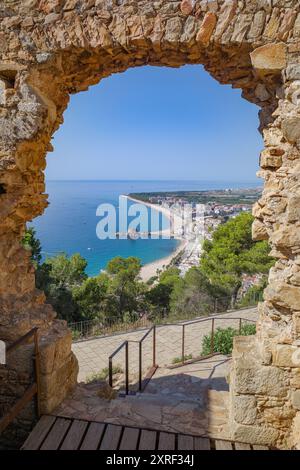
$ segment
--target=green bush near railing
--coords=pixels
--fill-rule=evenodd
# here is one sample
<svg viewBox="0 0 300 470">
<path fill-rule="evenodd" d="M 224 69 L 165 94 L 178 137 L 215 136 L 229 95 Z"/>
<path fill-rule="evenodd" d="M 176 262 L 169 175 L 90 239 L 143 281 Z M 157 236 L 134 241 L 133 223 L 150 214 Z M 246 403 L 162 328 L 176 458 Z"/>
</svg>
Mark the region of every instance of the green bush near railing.
<svg viewBox="0 0 300 470">
<path fill-rule="evenodd" d="M 176 357 L 172 360 L 172 364 L 175 364 L 182 363 L 182 357 Z M 185 355 L 184 357 L 184 361 L 187 361 L 193 359 L 193 358 L 192 354 L 188 354 L 190 355 Z"/>
<path fill-rule="evenodd" d="M 109 375 L 109 368 L 107 367 L 98 372 L 99 373 L 94 373 L 90 375 L 86 378 L 86 383 L 90 383 L 94 382 L 107 380 L 107 379 Z M 115 374 L 119 374 L 123 373 L 123 369 L 119 366 L 117 365 L 113 367 L 113 375 Z"/>
<path fill-rule="evenodd" d="M 82 335 L 81 335 L 80 331 L 75 330 L 71 329 L 72 335 L 72 340 L 75 341 L 79 341 L 77 340 L 81 339 Z"/>
<path fill-rule="evenodd" d="M 225 328 L 217 328 L 214 333 L 213 340 L 213 349 L 212 346 L 212 336 L 211 334 L 204 336 L 202 343 L 202 349 L 201 356 L 206 356 L 211 354 L 212 352 L 226 355 L 230 355 L 232 353 L 233 345 L 233 338 L 236 336 L 245 336 L 254 335 L 256 332 L 256 328 L 255 324 L 246 324 L 242 326 L 240 331 L 231 327 Z"/>
</svg>

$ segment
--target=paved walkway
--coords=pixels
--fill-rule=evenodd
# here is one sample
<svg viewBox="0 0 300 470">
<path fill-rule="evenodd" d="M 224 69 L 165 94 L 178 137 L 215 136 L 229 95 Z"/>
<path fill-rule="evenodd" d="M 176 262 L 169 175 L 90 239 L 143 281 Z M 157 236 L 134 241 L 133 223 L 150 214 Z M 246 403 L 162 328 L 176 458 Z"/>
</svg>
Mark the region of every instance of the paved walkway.
<svg viewBox="0 0 300 470">
<path fill-rule="evenodd" d="M 78 342 L 73 344 L 72 348 L 79 362 L 79 381 L 86 381 L 92 374 L 97 374 L 108 367 L 108 358 L 125 340 L 136 341 L 140 340 L 148 329 L 140 329 L 133 332 L 91 339 Z M 181 357 L 182 351 L 182 326 L 178 325 L 163 325 L 157 327 L 156 334 L 156 363 L 161 367 L 172 364 L 174 359 Z M 185 355 L 196 357 L 200 355 L 202 348 L 202 341 L 204 336 L 210 333 L 211 329 L 211 316 L 208 321 L 198 323 L 194 323 L 185 327 Z M 221 327 L 225 328 L 230 326 L 238 329 L 239 321 L 229 319 L 240 317 L 244 319 L 257 320 L 257 308 L 251 308 L 222 314 L 215 316 L 215 328 Z M 143 344 L 143 371 L 146 371 L 152 364 L 153 339 L 151 333 L 147 338 Z M 130 376 L 135 376 L 138 372 L 138 343 L 129 343 Z M 115 357 L 112 365 L 120 367 L 124 371 L 125 354 L 123 348 Z"/>
</svg>

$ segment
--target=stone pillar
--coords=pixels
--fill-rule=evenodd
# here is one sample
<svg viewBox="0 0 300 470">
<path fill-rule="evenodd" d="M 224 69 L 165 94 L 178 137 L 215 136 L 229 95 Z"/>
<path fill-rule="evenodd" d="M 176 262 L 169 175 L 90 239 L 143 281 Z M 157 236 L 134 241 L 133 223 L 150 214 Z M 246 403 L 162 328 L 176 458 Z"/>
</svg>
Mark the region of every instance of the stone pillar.
<svg viewBox="0 0 300 470">
<path fill-rule="evenodd" d="M 34 269 L 30 262 L 30 254 L 22 248 L 21 241 L 24 234 L 26 222 L 43 212 L 46 204 L 43 170 L 45 166 L 45 156 L 49 140 L 49 133 L 53 132 L 53 126 L 46 102 L 39 97 L 28 84 L 28 75 L 17 68 L 11 66 L 3 72 L 8 80 L 0 79 L 0 245 L 0 339 L 9 344 L 23 335 L 34 327 L 38 327 L 40 334 L 41 362 L 41 413 L 50 413 L 63 399 L 76 383 L 78 369 L 77 362 L 71 350 L 72 337 L 65 322 L 55 319 L 56 315 L 51 306 L 46 304 L 44 294 L 36 289 Z M 0 415 L 4 414 L 22 395 L 29 384 L 33 383 L 34 373 L 32 364 L 33 350 L 33 343 L 21 347 L 7 358 L 7 367 L 0 366 Z M 20 415 L 17 429 L 9 429 L 5 436 L 16 443 L 22 439 L 24 433 L 32 423 L 35 415 L 35 408 L 31 405 Z M 2 444 L 6 442 L 2 435 Z"/>
<path fill-rule="evenodd" d="M 259 318 L 256 337 L 237 338 L 234 344 L 232 367 L 230 380 L 232 437 L 237 440 L 283 447 L 300 447 L 300 80 L 300 67 L 298 63 L 293 64 L 293 57 L 289 57 L 289 66 L 285 68 L 283 59 L 281 79 L 276 91 L 278 102 L 277 106 L 267 120 L 262 112 L 262 124 L 265 147 L 260 160 L 261 170 L 259 174 L 264 178 L 265 184 L 262 197 L 252 210 L 256 220 L 253 226 L 253 237 L 258 240 L 269 239 L 272 248 L 271 255 L 276 258 L 276 263 L 269 273 L 269 284 L 264 294 L 265 301 L 259 305 Z"/>
</svg>

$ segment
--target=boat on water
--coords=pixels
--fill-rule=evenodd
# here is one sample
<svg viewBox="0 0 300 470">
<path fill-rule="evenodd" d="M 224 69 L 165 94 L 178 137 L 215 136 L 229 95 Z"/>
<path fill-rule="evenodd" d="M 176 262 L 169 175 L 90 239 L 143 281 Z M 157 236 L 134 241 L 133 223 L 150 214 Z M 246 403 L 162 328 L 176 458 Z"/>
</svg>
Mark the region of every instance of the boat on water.
<svg viewBox="0 0 300 470">
<path fill-rule="evenodd" d="M 128 238 L 132 240 L 136 240 L 140 238 L 141 234 L 141 233 L 133 229 L 130 229 L 126 232 L 116 232 L 116 237 L 120 239 L 128 239 Z"/>
<path fill-rule="evenodd" d="M 129 229 L 128 232 L 128 237 L 132 240 L 137 240 L 140 236 L 139 232 L 137 232 L 137 231 L 133 229 Z"/>
</svg>

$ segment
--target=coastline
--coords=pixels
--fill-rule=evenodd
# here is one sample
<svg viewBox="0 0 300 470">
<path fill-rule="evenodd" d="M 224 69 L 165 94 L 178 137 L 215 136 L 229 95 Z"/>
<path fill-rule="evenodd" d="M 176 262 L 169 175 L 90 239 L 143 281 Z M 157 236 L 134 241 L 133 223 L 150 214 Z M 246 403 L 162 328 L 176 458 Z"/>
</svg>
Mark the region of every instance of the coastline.
<svg viewBox="0 0 300 470">
<path fill-rule="evenodd" d="M 171 224 L 171 214 L 172 214 L 174 221 L 174 225 L 177 226 L 181 226 L 182 222 L 181 218 L 174 212 L 169 210 L 165 207 L 160 206 L 156 204 L 151 203 L 136 199 L 126 195 L 122 195 L 122 197 L 124 197 L 133 202 L 144 205 L 147 207 L 163 214 L 168 220 Z M 159 234 L 161 236 L 165 234 L 169 234 L 169 229 L 159 230 Z M 175 235 L 174 236 L 175 239 L 181 240 L 181 238 Z M 157 234 L 158 232 L 150 232 L 153 234 Z"/>
<path fill-rule="evenodd" d="M 187 246 L 188 242 L 187 240 L 181 240 L 177 248 L 168 256 L 155 261 L 144 265 L 141 270 L 140 276 L 143 281 L 146 282 L 152 277 L 157 275 L 157 270 L 164 270 L 181 251 L 185 250 L 186 246 Z"/>
<path fill-rule="evenodd" d="M 165 269 L 180 252 L 184 250 L 188 244 L 188 241 L 184 239 L 177 237 L 173 237 L 180 241 L 178 247 L 169 255 L 165 257 L 152 262 L 146 264 L 142 267 L 140 275 L 141 279 L 146 282 L 152 277 L 157 275 L 157 270 L 161 270 Z M 163 214 L 169 221 L 171 220 L 170 211 L 163 207 L 136 199 L 126 195 L 121 195 L 136 203 L 142 204 Z M 175 220 L 177 218 L 181 225 L 181 219 L 173 212 L 172 214 Z M 166 229 L 159 232 L 161 236 L 162 235 L 170 230 Z"/>
</svg>

